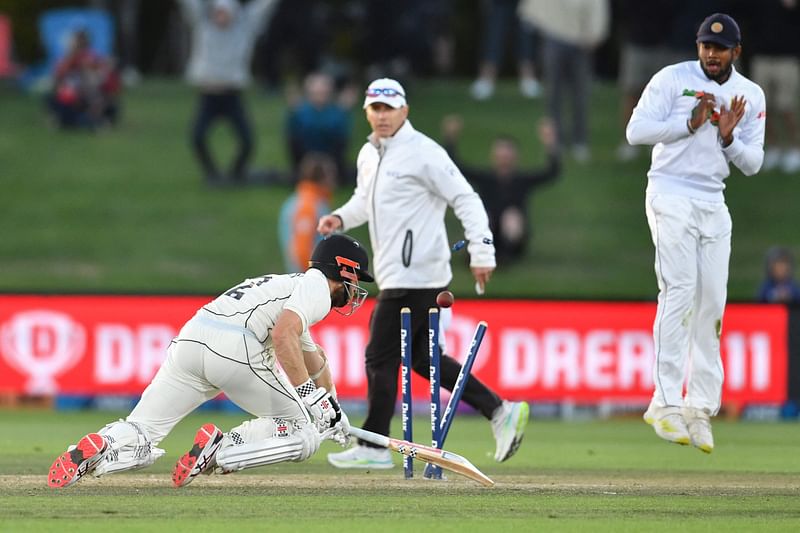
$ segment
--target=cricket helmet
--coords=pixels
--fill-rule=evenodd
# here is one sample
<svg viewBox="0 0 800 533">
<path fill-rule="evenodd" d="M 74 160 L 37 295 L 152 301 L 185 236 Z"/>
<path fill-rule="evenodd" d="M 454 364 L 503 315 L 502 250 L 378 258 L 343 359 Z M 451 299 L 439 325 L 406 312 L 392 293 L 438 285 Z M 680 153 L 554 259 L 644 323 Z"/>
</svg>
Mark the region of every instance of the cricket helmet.
<svg viewBox="0 0 800 533">
<path fill-rule="evenodd" d="M 367 253 L 360 243 L 348 235 L 338 233 L 327 236 L 314 247 L 308 268 L 316 268 L 324 273 L 326 277 L 335 281 L 350 282 L 364 281 L 373 282 L 375 278 L 367 271 L 369 262 Z"/>
</svg>

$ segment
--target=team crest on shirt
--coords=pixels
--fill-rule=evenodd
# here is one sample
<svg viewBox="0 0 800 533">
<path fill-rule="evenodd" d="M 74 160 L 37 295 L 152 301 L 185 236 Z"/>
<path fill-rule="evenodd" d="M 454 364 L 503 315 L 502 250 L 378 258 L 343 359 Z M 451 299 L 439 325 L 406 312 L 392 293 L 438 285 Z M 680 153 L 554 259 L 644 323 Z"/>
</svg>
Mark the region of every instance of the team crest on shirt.
<svg viewBox="0 0 800 533">
<path fill-rule="evenodd" d="M 705 94 L 705 92 L 696 90 L 688 89 L 684 89 L 681 94 L 683 96 L 687 96 L 692 97 L 698 99 L 702 98 Z M 709 110 L 708 117 L 711 124 L 715 126 L 718 126 L 720 115 L 719 111 L 713 110 Z"/>
<path fill-rule="evenodd" d="M 288 425 L 285 420 L 279 419 L 275 419 L 276 428 L 275 432 L 275 436 L 279 438 L 285 438 L 289 436 L 289 432 Z"/>
</svg>

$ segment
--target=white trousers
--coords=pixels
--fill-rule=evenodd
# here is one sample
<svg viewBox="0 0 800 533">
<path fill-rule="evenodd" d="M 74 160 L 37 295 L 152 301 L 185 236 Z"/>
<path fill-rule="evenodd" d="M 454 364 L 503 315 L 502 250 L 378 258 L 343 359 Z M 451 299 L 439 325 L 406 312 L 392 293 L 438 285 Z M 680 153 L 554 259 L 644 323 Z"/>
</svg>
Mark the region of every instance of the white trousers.
<svg viewBox="0 0 800 533">
<path fill-rule="evenodd" d="M 309 416 L 295 390 L 256 337 L 249 331 L 196 316 L 182 328 L 168 350 L 167 358 L 127 419 L 140 424 L 146 428 L 153 444 L 158 444 L 180 420 L 202 404 L 222 392 L 237 405 L 254 416 L 280 418 L 291 421 L 308 422 Z"/>
<path fill-rule="evenodd" d="M 653 373 L 655 388 L 651 406 L 682 406 L 703 409 L 711 415 L 717 414 L 720 406 L 723 378 L 723 370 L 720 353 L 720 339 L 727 287 L 732 225 L 728 209 L 724 202 L 709 202 L 676 195 L 648 194 L 646 198 L 646 213 L 655 249 L 655 269 L 659 290 L 657 311 L 654 324 L 655 363 Z"/>
</svg>

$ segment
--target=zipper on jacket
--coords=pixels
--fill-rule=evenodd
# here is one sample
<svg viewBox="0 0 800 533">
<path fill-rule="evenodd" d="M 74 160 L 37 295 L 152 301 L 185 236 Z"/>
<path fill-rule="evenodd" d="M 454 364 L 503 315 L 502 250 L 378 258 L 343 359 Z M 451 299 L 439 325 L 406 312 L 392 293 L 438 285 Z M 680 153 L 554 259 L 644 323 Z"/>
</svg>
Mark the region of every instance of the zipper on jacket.
<svg viewBox="0 0 800 533">
<path fill-rule="evenodd" d="M 407 268 L 410 266 L 413 248 L 413 232 L 409 228 L 406 232 L 402 248 L 402 260 L 403 266 Z"/>
<path fill-rule="evenodd" d="M 380 142 L 377 150 L 379 154 L 379 160 L 376 169 L 373 181 L 372 194 L 372 227 L 374 235 L 375 249 L 380 247 L 379 237 L 377 227 L 377 220 L 376 197 L 380 165 L 381 165 L 385 149 L 383 145 Z M 373 250 L 374 254 L 378 250 Z"/>
</svg>

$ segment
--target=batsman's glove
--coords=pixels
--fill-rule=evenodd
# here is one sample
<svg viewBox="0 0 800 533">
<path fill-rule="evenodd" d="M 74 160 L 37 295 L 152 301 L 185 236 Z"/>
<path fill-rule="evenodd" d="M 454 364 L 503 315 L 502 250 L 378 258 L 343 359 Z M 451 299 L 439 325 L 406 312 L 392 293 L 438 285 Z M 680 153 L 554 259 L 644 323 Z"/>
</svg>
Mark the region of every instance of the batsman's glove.
<svg viewBox="0 0 800 533">
<path fill-rule="evenodd" d="M 323 440 L 331 440 L 343 447 L 345 447 L 349 444 L 350 438 L 350 426 L 348 418 L 345 412 L 341 410 L 341 420 L 332 427 L 324 432 L 322 436 Z"/>
<path fill-rule="evenodd" d="M 317 388 L 311 379 L 295 388 L 308 409 L 319 432 L 322 433 L 328 429 L 332 428 L 341 421 L 343 414 L 338 404 L 334 398 L 325 388 L 321 387 Z"/>
</svg>

